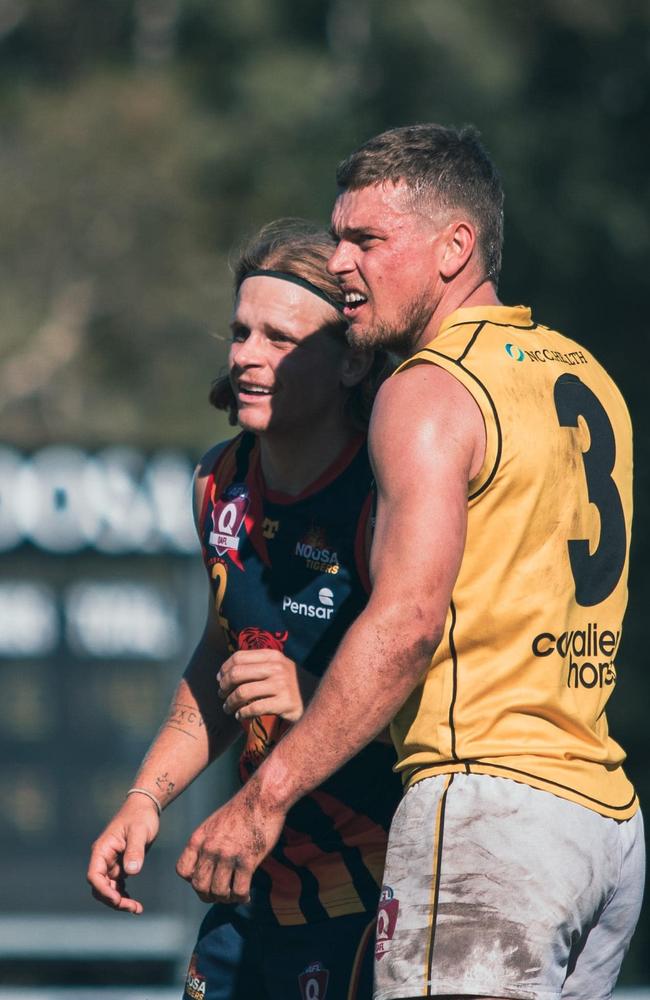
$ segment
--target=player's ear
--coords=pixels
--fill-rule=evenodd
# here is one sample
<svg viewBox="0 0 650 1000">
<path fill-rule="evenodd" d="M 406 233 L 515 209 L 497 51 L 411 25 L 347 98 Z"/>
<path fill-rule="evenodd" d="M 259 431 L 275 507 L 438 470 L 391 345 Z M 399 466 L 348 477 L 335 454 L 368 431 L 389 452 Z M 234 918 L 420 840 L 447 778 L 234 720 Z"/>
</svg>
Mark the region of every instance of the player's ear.
<svg viewBox="0 0 650 1000">
<path fill-rule="evenodd" d="M 360 383 L 369 372 L 372 366 L 374 358 L 374 352 L 355 347 L 347 346 L 345 350 L 341 363 L 340 376 L 342 385 L 348 389 Z"/>
<path fill-rule="evenodd" d="M 440 262 L 440 274 L 447 279 L 454 278 L 470 259 L 476 244 L 476 233 L 473 225 L 465 220 L 460 220 L 452 223 L 448 226 Z"/>
</svg>

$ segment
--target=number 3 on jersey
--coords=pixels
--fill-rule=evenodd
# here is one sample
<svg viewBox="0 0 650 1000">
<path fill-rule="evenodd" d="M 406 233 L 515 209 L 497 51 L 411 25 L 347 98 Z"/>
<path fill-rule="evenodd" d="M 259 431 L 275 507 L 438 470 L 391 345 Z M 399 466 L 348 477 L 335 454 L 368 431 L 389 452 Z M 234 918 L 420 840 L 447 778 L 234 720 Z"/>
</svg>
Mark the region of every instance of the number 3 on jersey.
<svg viewBox="0 0 650 1000">
<path fill-rule="evenodd" d="M 601 603 L 613 592 L 620 578 L 624 566 L 627 548 L 626 526 L 620 494 L 611 475 L 616 461 L 616 444 L 611 422 L 602 404 L 589 387 L 571 373 L 558 377 L 554 387 L 554 400 L 559 423 L 562 427 L 577 427 L 579 415 L 586 422 L 590 436 L 590 448 L 582 453 L 589 501 L 597 507 L 600 518 L 600 537 L 596 550 L 590 555 L 588 539 L 572 539 L 568 541 L 568 552 L 575 585 L 576 602 L 582 606 L 591 606 Z"/>
</svg>

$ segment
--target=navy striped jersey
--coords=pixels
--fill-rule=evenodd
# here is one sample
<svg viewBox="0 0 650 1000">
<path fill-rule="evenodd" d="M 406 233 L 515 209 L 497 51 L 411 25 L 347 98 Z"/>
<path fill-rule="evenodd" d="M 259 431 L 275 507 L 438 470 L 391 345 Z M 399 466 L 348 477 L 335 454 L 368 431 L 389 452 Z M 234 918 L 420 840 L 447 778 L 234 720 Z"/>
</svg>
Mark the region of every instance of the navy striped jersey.
<svg viewBox="0 0 650 1000">
<path fill-rule="evenodd" d="M 207 483 L 200 523 L 204 560 L 211 581 L 216 607 L 229 650 L 275 648 L 317 677 L 323 674 L 347 628 L 366 604 L 368 588 L 366 537 L 372 497 L 372 476 L 364 438 L 359 434 L 321 477 L 297 497 L 267 490 L 260 465 L 259 444 L 254 435 L 242 433 L 220 451 Z M 401 793 L 401 783 L 392 770 L 396 754 L 391 746 L 374 741 L 326 782 L 290 809 L 279 843 L 254 876 L 253 902 L 262 917 L 281 924 L 307 923 L 345 914 L 375 910 L 381 883 L 389 823 Z M 290 726 L 275 716 L 262 716 L 244 724 L 246 739 L 240 759 L 240 777 L 246 780 Z"/>
</svg>

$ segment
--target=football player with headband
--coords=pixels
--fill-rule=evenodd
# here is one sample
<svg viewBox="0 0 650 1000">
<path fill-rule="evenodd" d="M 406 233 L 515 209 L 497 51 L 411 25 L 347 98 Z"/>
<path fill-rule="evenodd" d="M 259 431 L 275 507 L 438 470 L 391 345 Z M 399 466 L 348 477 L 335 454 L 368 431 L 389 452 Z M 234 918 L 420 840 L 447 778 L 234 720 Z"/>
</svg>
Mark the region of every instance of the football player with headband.
<svg viewBox="0 0 650 1000">
<path fill-rule="evenodd" d="M 372 481 L 365 434 L 374 392 L 389 368 L 386 352 L 349 346 L 338 284 L 325 267 L 336 246 L 329 235 L 295 219 L 267 225 L 244 249 L 235 268 L 235 298 L 228 375 L 212 385 L 211 402 L 242 428 L 234 438 L 211 449 L 199 464 L 195 478 L 195 517 L 210 586 L 206 627 L 176 692 L 168 715 L 119 810 L 94 845 L 88 875 L 95 897 L 115 909 L 140 914 L 143 905 L 127 893 L 124 879 L 141 871 L 145 853 L 158 835 L 161 813 L 211 761 L 243 734 L 239 773 L 244 783 L 303 712 L 342 636 L 367 601 Z M 201 927 L 186 979 L 184 1000 L 224 1000 L 371 997 L 374 929 L 389 823 L 401 793 L 392 746 L 381 736 L 290 810 L 281 838 L 254 878 L 249 901 L 213 904 Z M 205 847 L 210 837 L 209 817 L 189 840 Z M 225 897 L 222 886 L 198 891 L 204 901 Z"/>
</svg>

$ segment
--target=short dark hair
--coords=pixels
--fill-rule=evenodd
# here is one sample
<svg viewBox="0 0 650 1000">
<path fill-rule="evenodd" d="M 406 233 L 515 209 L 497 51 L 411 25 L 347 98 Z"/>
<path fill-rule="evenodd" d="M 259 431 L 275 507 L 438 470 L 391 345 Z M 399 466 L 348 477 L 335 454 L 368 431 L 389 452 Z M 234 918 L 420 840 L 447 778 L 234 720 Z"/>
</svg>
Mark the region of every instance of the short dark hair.
<svg viewBox="0 0 650 1000">
<path fill-rule="evenodd" d="M 284 218 L 267 224 L 241 248 L 233 268 L 235 298 L 248 275 L 260 269 L 281 271 L 307 281 L 334 300 L 340 300 L 341 292 L 337 281 L 325 268 L 337 244 L 328 232 L 302 219 Z M 367 428 L 374 399 L 380 384 L 395 367 L 385 350 L 375 350 L 372 367 L 364 379 L 350 390 L 347 400 L 346 410 L 351 423 L 359 429 Z M 210 402 L 216 408 L 228 412 L 231 426 L 237 425 L 237 409 L 235 396 L 228 376 L 224 374 L 213 383 L 209 397 Z M 341 312 L 331 305 L 331 332 L 345 340 L 347 322 Z"/>
<path fill-rule="evenodd" d="M 496 284 L 500 272 L 503 237 L 503 190 L 497 170 L 473 126 L 458 129 L 437 124 L 420 124 L 390 129 L 369 140 L 339 164 L 336 175 L 339 188 L 353 190 L 388 182 L 404 182 L 411 191 L 415 205 L 433 201 L 443 209 L 463 209 L 476 226 L 479 250 L 487 278 Z"/>
</svg>

